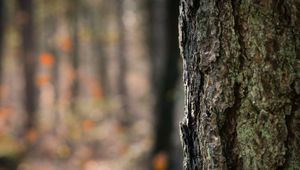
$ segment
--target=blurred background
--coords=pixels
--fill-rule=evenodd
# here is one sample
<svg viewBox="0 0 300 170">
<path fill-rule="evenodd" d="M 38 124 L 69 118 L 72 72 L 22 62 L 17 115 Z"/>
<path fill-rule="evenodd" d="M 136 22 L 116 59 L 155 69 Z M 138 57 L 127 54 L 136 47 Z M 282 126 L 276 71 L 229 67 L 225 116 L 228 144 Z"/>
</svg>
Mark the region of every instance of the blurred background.
<svg viewBox="0 0 300 170">
<path fill-rule="evenodd" d="M 182 169 L 181 146 L 179 138 L 178 123 L 183 113 L 183 97 L 181 77 L 181 64 L 178 47 L 177 34 L 178 0 L 18 0 L 0 0 L 0 170 L 178 170 Z"/>
</svg>

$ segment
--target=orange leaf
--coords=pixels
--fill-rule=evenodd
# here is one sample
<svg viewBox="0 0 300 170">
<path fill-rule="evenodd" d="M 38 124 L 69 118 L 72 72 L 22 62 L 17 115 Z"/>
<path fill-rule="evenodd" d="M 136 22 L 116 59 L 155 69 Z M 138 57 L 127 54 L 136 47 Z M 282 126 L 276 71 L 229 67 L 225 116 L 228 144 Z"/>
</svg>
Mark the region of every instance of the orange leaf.
<svg viewBox="0 0 300 170">
<path fill-rule="evenodd" d="M 68 53 L 72 50 L 73 46 L 73 45 L 72 41 L 70 37 L 66 37 L 62 39 L 60 45 L 61 50 L 67 53 Z"/>
<path fill-rule="evenodd" d="M 124 126 L 123 126 L 120 124 L 119 123 L 116 127 L 117 134 L 118 133 L 120 134 L 125 133 L 125 129 Z"/>
<path fill-rule="evenodd" d="M 42 53 L 40 56 L 40 62 L 42 65 L 50 67 L 51 66 L 54 64 L 54 56 L 50 53 Z"/>
<path fill-rule="evenodd" d="M 8 118 L 11 114 L 13 111 L 11 107 L 7 106 L 0 108 L 0 118 L 1 120 L 6 119 L 4 120 L 8 119 Z"/>
<path fill-rule="evenodd" d="M 101 85 L 95 81 L 92 81 L 91 84 L 91 89 L 92 95 L 96 98 L 102 98 L 103 97 L 103 93 Z"/>
<path fill-rule="evenodd" d="M 52 79 L 51 76 L 47 75 L 39 75 L 36 79 L 36 85 L 39 87 L 41 87 L 49 83 L 51 80 Z"/>
<path fill-rule="evenodd" d="M 96 123 L 94 121 L 90 120 L 84 120 L 82 123 L 83 130 L 85 131 L 89 131 L 93 129 L 94 127 L 95 129 Z"/>
<path fill-rule="evenodd" d="M 38 136 L 38 132 L 36 130 L 32 129 L 31 129 L 27 131 L 26 135 L 26 139 L 31 143 L 35 142 L 37 140 Z"/>
<path fill-rule="evenodd" d="M 129 146 L 125 144 L 126 145 L 123 145 L 120 149 L 120 154 L 125 155 L 123 154 L 127 154 L 129 150 Z"/>
<path fill-rule="evenodd" d="M 166 170 L 168 167 L 168 156 L 165 152 L 161 152 L 157 154 L 156 154 L 153 159 L 153 164 L 154 170 Z"/>
</svg>

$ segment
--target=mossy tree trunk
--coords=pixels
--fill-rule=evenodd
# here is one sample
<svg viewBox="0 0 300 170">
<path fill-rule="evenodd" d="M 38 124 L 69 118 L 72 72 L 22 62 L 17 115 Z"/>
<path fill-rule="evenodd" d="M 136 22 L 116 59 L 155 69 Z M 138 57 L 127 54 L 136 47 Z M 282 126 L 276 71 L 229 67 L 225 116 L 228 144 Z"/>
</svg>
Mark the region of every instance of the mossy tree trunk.
<svg viewBox="0 0 300 170">
<path fill-rule="evenodd" d="M 264 1 L 250 0 L 233 0 L 229 1 L 205 0 L 181 0 L 179 25 L 181 53 L 184 63 L 185 113 L 185 117 L 180 126 L 184 151 L 184 166 L 185 170 L 214 169 L 247 169 L 251 170 L 260 169 L 289 169 L 293 170 L 300 169 L 300 50 L 300 2 L 296 0 L 268 0 Z"/>
</svg>

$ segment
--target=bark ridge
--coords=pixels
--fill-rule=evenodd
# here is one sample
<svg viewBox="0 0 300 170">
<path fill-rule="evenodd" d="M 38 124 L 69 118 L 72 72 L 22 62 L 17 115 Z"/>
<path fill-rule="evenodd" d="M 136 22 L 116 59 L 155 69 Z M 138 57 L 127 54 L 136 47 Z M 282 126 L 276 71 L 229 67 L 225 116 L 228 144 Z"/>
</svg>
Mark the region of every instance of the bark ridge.
<svg viewBox="0 0 300 170">
<path fill-rule="evenodd" d="M 300 163 L 300 131 L 299 127 L 300 123 L 299 93 L 300 65 L 299 53 L 300 45 L 300 3 L 296 1 L 272 0 L 265 1 L 243 0 L 220 1 L 214 0 L 181 0 L 179 23 L 179 43 L 183 60 L 183 74 L 185 94 L 185 117 L 180 125 L 184 154 L 184 170 L 206 169 L 299 169 Z"/>
</svg>

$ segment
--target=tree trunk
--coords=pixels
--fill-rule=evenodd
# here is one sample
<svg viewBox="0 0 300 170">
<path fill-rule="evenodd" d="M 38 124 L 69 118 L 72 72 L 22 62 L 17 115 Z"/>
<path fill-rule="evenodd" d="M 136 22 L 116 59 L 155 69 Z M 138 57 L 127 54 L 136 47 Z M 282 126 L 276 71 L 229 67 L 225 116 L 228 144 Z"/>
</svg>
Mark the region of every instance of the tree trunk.
<svg viewBox="0 0 300 170">
<path fill-rule="evenodd" d="M 121 124 L 127 127 L 130 123 L 132 118 L 130 115 L 129 105 L 128 100 L 128 95 L 126 83 L 126 79 L 128 70 L 127 65 L 127 56 L 126 35 L 126 31 L 124 18 L 125 10 L 125 5 L 126 1 L 122 0 L 117 0 L 115 1 L 116 5 L 117 18 L 116 23 L 117 24 L 119 37 L 118 42 L 117 52 L 118 66 L 119 67 L 117 80 L 118 79 L 117 83 L 118 93 L 120 97 L 120 101 L 123 114 L 124 113 L 121 119 Z"/>
<path fill-rule="evenodd" d="M 37 103 L 37 98 L 35 82 L 36 59 L 34 55 L 34 40 L 33 33 L 34 35 L 33 29 L 34 31 L 33 24 L 33 4 L 32 0 L 18 0 L 19 5 L 22 18 L 21 21 L 21 43 L 22 47 L 21 48 L 22 58 L 24 65 L 25 88 L 25 106 L 27 114 L 26 129 L 30 129 L 35 127 L 35 121 L 36 117 L 35 115 Z"/>
<path fill-rule="evenodd" d="M 70 53 L 70 61 L 73 68 L 74 77 L 71 88 L 71 109 L 75 114 L 77 111 L 77 107 L 80 88 L 79 76 L 80 58 L 80 52 L 79 31 L 79 21 L 80 23 L 79 13 L 81 12 L 80 8 L 81 2 L 81 0 L 69 0 L 67 4 L 67 12 L 68 10 L 67 16 L 70 27 L 70 34 L 72 42 L 72 45 Z"/>
<path fill-rule="evenodd" d="M 4 0 L 0 0 L 0 86 L 2 86 L 2 81 L 3 65 L 3 47 L 4 31 L 4 15 L 5 9 L 4 4 Z M 0 92 L 1 94 L 1 90 Z M 1 97 L 0 99 L 1 101 Z"/>
<path fill-rule="evenodd" d="M 97 67 L 97 71 L 99 75 L 98 79 L 102 92 L 102 97 L 108 97 L 110 88 L 109 89 L 108 76 L 108 56 L 107 47 L 101 35 L 106 34 L 108 31 L 108 20 L 107 14 L 110 8 L 110 7 L 109 3 L 105 2 L 106 3 L 102 3 L 98 6 L 94 7 L 94 9 L 90 11 L 89 24 L 89 28 L 91 32 L 92 38 L 93 53 L 95 57 L 99 66 Z M 99 17 L 102 17 L 101 21 L 97 21 Z M 97 29 L 101 27 L 101 30 Z"/>
<path fill-rule="evenodd" d="M 234 0 L 228 1 L 204 0 L 181 0 L 179 27 L 180 31 L 180 44 L 184 65 L 185 113 L 185 117 L 180 126 L 184 151 L 184 169 L 188 170 L 211 169 L 247 169 L 251 170 L 260 169 L 300 169 L 300 58 L 300 2 L 296 0 L 250 1 L 251 0 L 238 1 Z"/>
<path fill-rule="evenodd" d="M 156 156 L 160 153 L 166 153 L 169 159 L 169 164 L 168 169 L 176 169 L 175 165 L 176 155 L 172 154 L 174 142 L 172 142 L 172 137 L 175 109 L 175 92 L 178 80 L 179 74 L 178 70 L 179 52 L 177 36 L 178 38 L 178 30 L 174 29 L 178 24 L 178 12 L 179 0 L 148 0 L 152 3 L 151 14 L 151 24 L 153 28 L 151 29 L 152 40 L 151 44 L 152 48 L 152 54 L 151 58 L 152 62 L 152 74 L 153 89 L 155 96 L 154 112 L 155 114 L 155 138 L 154 142 L 153 155 Z"/>
</svg>

